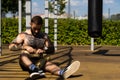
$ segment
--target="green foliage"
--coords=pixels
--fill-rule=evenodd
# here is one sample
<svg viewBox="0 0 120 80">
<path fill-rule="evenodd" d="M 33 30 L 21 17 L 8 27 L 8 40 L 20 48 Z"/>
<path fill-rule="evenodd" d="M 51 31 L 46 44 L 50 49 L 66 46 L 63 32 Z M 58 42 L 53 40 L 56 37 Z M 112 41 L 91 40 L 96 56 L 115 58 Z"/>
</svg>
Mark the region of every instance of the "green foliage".
<svg viewBox="0 0 120 80">
<path fill-rule="evenodd" d="M 58 27 L 57 32 L 58 30 L 57 36 L 57 40 L 58 44 L 63 45 L 90 45 L 90 36 L 88 36 L 88 25 L 87 20 L 82 20 L 66 19 L 58 19 Z M 120 27 L 119 29 L 120 25 L 120 21 L 115 21 L 105 20 L 107 21 L 103 21 L 103 25 L 102 36 L 103 37 L 95 38 L 95 44 L 98 45 L 115 45 L 120 46 Z M 2 42 L 3 44 L 7 44 L 9 43 L 17 36 L 18 32 L 18 19 L 15 19 L 6 18 L 2 19 Z M 54 40 L 54 21 L 53 19 L 49 19 L 49 37 L 50 37 L 53 42 Z M 25 29 L 25 19 L 22 19 L 22 31 L 26 30 Z M 43 26 L 43 30 L 44 32 L 44 28 Z"/>
<path fill-rule="evenodd" d="M 103 27 L 102 36 L 103 34 L 102 38 L 97 38 L 96 41 L 97 43 L 95 44 L 108 45 L 115 45 L 120 46 L 120 32 L 119 34 L 120 30 L 120 27 L 119 29 L 120 25 L 120 21 L 115 21 L 109 20 L 111 21 L 107 20 L 109 21 L 103 21 L 103 25 L 102 23 Z"/>
<path fill-rule="evenodd" d="M 2 21 L 2 28 L 1 26 L 2 33 L 1 31 L 2 35 L 2 42 L 3 44 L 7 44 L 11 42 L 18 34 L 18 19 L 12 18 L 3 18 Z M 22 30 L 25 30 L 25 21 L 24 18 L 22 22 L 23 22 L 22 26 L 23 26 Z"/>
<path fill-rule="evenodd" d="M 64 10 L 66 6 L 66 4 L 67 2 L 64 0 L 57 0 L 57 14 L 60 15 L 66 12 Z M 50 13 L 54 13 L 54 10 L 55 0 L 50 0 L 49 3 L 49 11 Z"/>
<path fill-rule="evenodd" d="M 85 20 L 80 20 L 68 19 L 64 20 L 66 19 L 61 19 L 63 20 L 59 20 L 58 23 L 58 44 L 62 44 L 67 45 L 65 44 L 70 45 L 80 45 L 89 44 L 86 42 L 89 42 L 83 39 L 88 39 L 87 30 L 87 21 Z"/>
</svg>

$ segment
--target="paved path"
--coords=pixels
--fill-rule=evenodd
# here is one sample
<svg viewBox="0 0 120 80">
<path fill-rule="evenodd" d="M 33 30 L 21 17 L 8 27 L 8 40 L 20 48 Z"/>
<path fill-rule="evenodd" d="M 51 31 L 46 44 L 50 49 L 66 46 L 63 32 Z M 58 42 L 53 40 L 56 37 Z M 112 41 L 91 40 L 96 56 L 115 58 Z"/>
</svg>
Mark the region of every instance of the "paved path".
<svg viewBox="0 0 120 80">
<path fill-rule="evenodd" d="M 73 75 L 69 78 L 66 80 L 120 80 L 120 75 L 119 77 L 120 69 L 120 47 L 114 46 L 96 46 L 94 51 L 92 51 L 90 50 L 90 46 L 61 46 L 63 47 L 58 47 L 58 49 L 55 54 L 51 56 L 51 61 L 57 63 L 61 68 L 65 67 L 71 63 L 72 61 L 79 60 L 81 62 L 81 66 L 79 70 Z M 2 45 L 2 56 L 0 58 L 0 80 L 26 80 L 24 79 L 30 75 L 28 73 L 21 70 L 18 64 L 18 55 L 21 53 L 18 51 L 14 51 L 16 52 L 10 51 L 8 50 L 7 46 Z M 46 78 L 38 79 L 41 80 L 64 80 L 58 77 L 59 76 L 51 75 L 51 74 L 47 72 L 46 74 Z"/>
</svg>

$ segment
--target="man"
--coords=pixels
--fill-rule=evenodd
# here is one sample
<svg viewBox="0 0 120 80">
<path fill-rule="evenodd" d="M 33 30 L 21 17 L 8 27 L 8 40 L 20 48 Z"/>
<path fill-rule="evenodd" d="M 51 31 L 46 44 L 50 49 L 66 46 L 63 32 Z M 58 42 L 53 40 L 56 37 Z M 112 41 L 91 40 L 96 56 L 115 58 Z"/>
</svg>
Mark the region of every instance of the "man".
<svg viewBox="0 0 120 80">
<path fill-rule="evenodd" d="M 48 61 L 43 57 L 43 53 L 49 54 L 54 53 L 54 47 L 47 34 L 41 32 L 41 30 L 43 22 L 42 18 L 39 16 L 34 16 L 31 20 L 30 26 L 31 24 L 31 28 L 30 30 L 26 30 L 26 31 L 19 34 L 18 35 L 11 43 L 9 46 L 10 51 L 11 50 L 15 50 L 22 49 L 22 53 L 20 54 L 20 58 L 19 62 L 22 69 L 26 71 L 29 71 L 30 75 L 31 78 L 35 79 L 39 77 L 41 77 L 45 75 L 44 71 L 48 71 L 56 75 L 63 76 L 61 77 L 67 78 L 71 75 L 78 70 L 80 64 L 79 61 L 74 62 L 74 63 L 69 66 L 69 70 L 68 68 L 64 69 L 61 69 L 56 65 Z M 30 55 L 35 55 L 33 54 L 37 54 L 40 56 L 36 57 L 34 57 Z M 39 66 L 35 65 L 39 62 L 41 62 Z M 76 65 L 77 63 L 77 67 L 75 67 Z"/>
</svg>

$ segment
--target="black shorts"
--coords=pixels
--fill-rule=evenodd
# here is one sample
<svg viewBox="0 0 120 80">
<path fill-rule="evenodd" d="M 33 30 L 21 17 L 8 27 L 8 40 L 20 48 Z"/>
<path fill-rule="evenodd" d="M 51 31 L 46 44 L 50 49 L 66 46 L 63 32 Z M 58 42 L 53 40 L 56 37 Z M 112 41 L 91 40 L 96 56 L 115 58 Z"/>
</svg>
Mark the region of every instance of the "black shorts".
<svg viewBox="0 0 120 80">
<path fill-rule="evenodd" d="M 45 70 L 45 65 L 47 61 L 47 59 L 39 56 L 33 56 L 29 54 L 23 53 L 22 53 L 19 58 L 21 58 L 19 60 L 19 64 L 23 71 L 30 71 L 28 65 L 27 67 L 21 59 L 22 56 L 27 56 L 32 62 L 34 64 L 40 69 Z"/>
</svg>

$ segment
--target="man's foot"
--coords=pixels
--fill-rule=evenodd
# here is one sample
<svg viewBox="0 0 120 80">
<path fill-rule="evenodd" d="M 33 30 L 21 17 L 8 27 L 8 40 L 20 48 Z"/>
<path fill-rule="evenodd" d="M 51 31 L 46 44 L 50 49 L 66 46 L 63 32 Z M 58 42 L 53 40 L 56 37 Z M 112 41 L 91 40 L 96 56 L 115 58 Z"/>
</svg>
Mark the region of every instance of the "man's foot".
<svg viewBox="0 0 120 80">
<path fill-rule="evenodd" d="M 41 69 L 40 71 L 31 73 L 30 76 L 30 78 L 34 79 L 32 80 L 37 79 L 41 77 L 45 76 L 45 74 Z"/>
<path fill-rule="evenodd" d="M 69 77 L 73 74 L 78 70 L 80 66 L 80 62 L 78 61 L 74 61 L 71 65 L 67 67 L 63 75 L 63 78 L 67 79 Z"/>
</svg>

